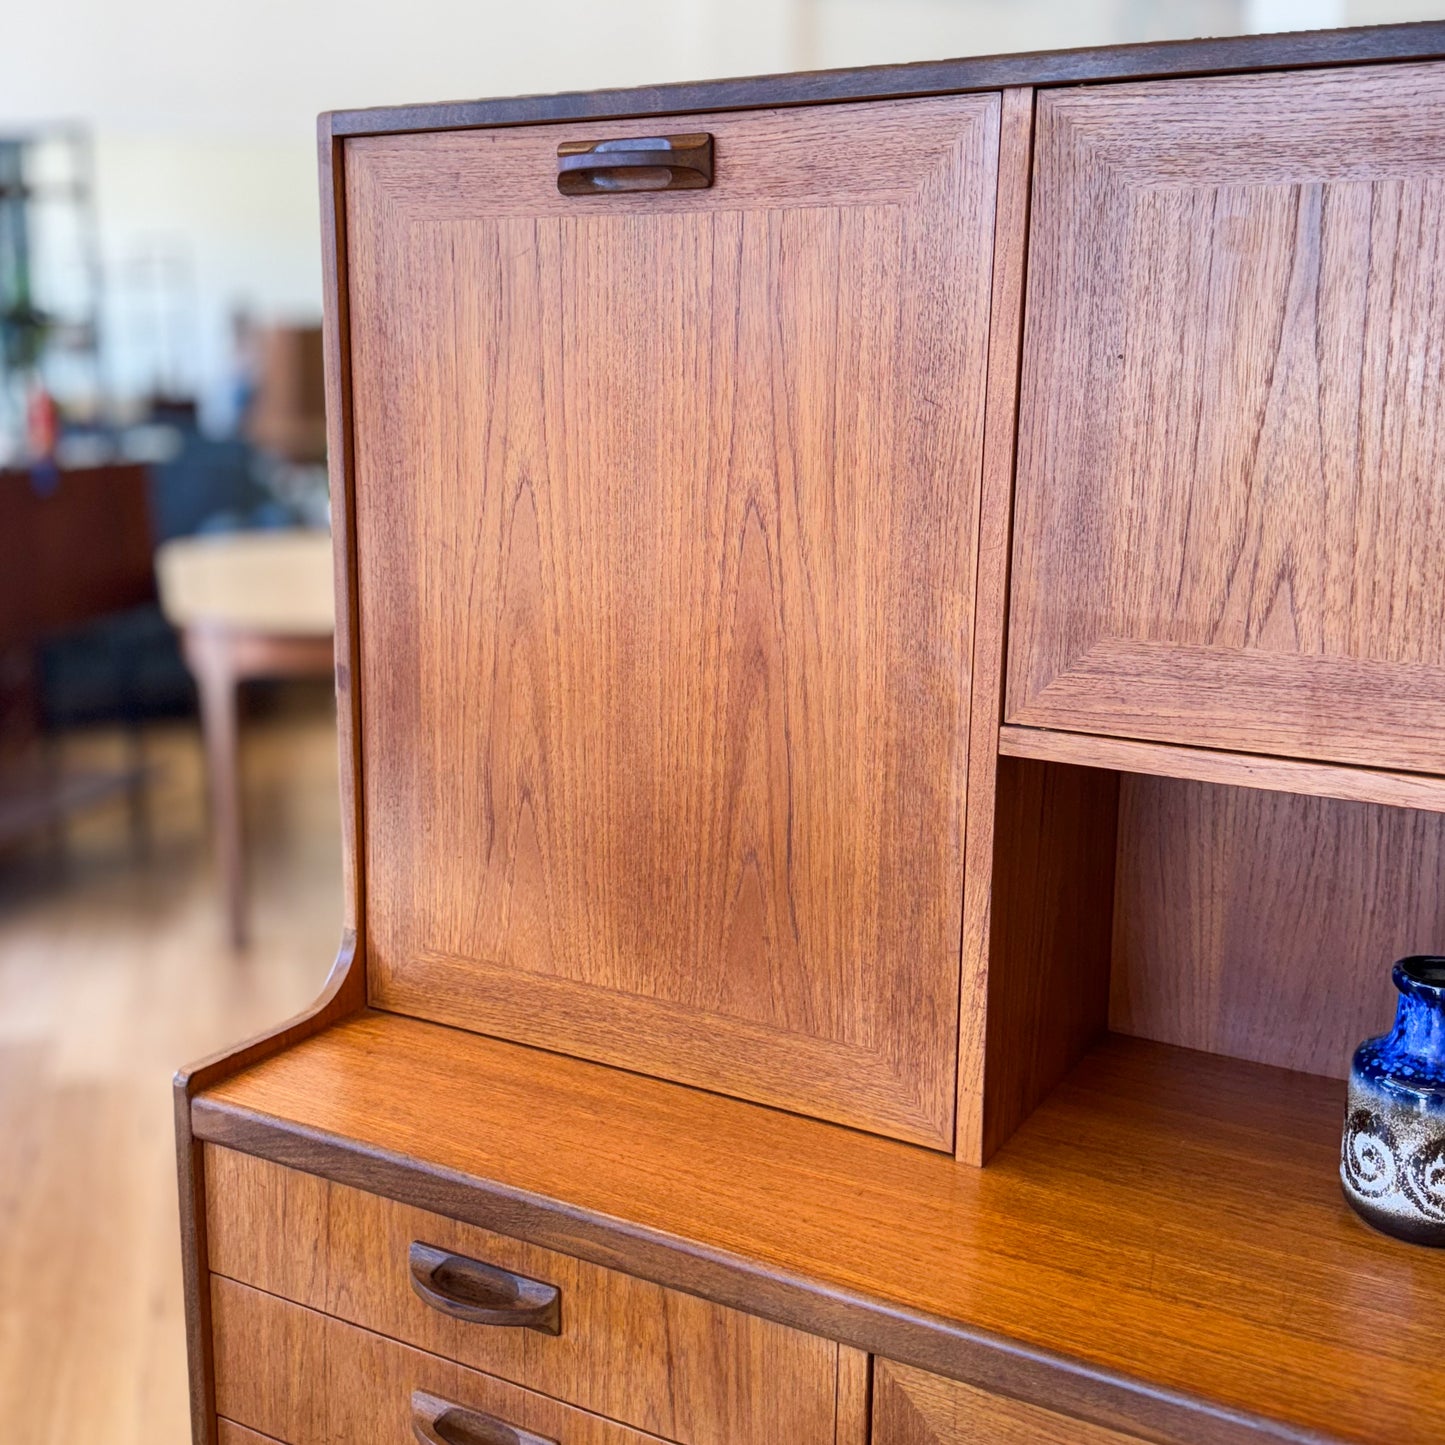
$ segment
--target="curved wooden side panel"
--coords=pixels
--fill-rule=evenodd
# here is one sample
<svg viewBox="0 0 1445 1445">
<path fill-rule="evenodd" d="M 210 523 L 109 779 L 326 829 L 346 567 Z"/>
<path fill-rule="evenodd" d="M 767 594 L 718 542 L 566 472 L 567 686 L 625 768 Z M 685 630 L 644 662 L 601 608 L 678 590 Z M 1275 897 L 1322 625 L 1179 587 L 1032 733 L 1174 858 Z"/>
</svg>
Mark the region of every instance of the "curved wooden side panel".
<svg viewBox="0 0 1445 1445">
<path fill-rule="evenodd" d="M 217 1445 L 210 1311 L 210 1295 L 202 1151 L 192 1133 L 191 1100 L 200 1092 L 365 1008 L 365 968 L 358 965 L 357 935 L 349 926 L 320 997 L 310 1008 L 272 1030 L 176 1072 L 173 1091 L 193 1445 Z"/>
<path fill-rule="evenodd" d="M 344 894 L 341 945 L 320 996 L 309 1009 L 252 1039 L 179 1070 L 173 1083 L 193 1445 L 217 1445 L 202 1155 L 192 1136 L 191 1101 L 197 1093 L 366 1008 L 363 887 L 357 846 L 362 835 L 361 742 L 358 691 L 352 441 L 344 219 L 343 143 L 332 134 L 329 116 L 321 116 L 318 126 L 324 301 L 324 344 L 328 453 L 335 582 L 335 661 Z"/>
</svg>

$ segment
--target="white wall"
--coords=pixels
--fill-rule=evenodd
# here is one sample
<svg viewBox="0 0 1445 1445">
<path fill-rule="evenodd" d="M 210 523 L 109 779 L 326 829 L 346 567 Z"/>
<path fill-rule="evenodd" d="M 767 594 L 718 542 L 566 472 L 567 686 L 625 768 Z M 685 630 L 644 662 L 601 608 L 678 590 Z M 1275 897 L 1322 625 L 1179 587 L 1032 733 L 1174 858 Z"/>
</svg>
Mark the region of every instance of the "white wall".
<svg viewBox="0 0 1445 1445">
<path fill-rule="evenodd" d="M 103 327 L 110 384 L 125 396 L 161 387 L 202 390 L 210 420 L 220 423 L 228 418 L 226 382 L 232 351 L 228 313 L 243 304 L 272 319 L 315 320 L 321 287 L 315 147 L 283 137 L 168 135 L 101 129 L 96 146 L 97 201 L 102 221 L 102 259 L 107 281 Z"/>
<path fill-rule="evenodd" d="M 1445 0 L 854 0 L 154 0 L 18 0 L 6 7 L 0 56 L 0 130 L 57 119 L 81 120 L 95 127 L 105 260 L 111 298 L 106 314 L 113 376 L 127 392 L 160 379 L 200 389 L 223 412 L 228 312 L 242 302 L 266 316 L 314 316 L 320 291 L 313 118 L 322 109 L 551 90 L 1203 34 L 1445 16 Z M 171 308 L 189 315 L 167 328 L 157 324 L 155 272 L 171 276 Z"/>
<path fill-rule="evenodd" d="M 0 55 L 0 131 L 71 118 L 94 127 L 107 304 L 104 317 L 109 380 L 125 396 L 162 384 L 200 390 L 213 420 L 226 416 L 230 312 L 242 304 L 266 318 L 313 318 L 319 307 L 320 279 L 314 117 L 328 108 L 608 85 L 790 66 L 793 53 L 790 5 L 761 0 L 633 0 L 613 6 L 584 0 L 405 0 L 245 0 L 52 0 L 49 4 L 7 6 Z"/>
<path fill-rule="evenodd" d="M 1064 48 L 1232 32 L 1240 28 L 1240 0 L 1172 0 L 1164 5 L 1153 0 L 960 0 L 811 0 L 817 17 L 814 56 L 809 63 L 826 66 L 890 62 L 949 55 L 984 54 Z"/>
</svg>

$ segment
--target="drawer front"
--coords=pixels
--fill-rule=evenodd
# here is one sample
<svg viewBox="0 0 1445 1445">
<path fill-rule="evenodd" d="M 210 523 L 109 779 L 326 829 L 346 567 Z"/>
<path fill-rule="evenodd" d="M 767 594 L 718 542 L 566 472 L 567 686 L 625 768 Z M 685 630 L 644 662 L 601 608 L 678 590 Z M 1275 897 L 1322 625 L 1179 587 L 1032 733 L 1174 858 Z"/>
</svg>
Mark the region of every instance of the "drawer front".
<svg viewBox="0 0 1445 1445">
<path fill-rule="evenodd" d="M 872 1445 L 1144 1445 L 1138 1438 L 999 1396 L 910 1367 L 880 1360 L 875 1365 Z"/>
<path fill-rule="evenodd" d="M 834 1343 L 566 1256 L 210 1144 L 205 1156 L 209 1261 L 212 1271 L 685 1445 L 773 1445 L 780 1437 L 801 1445 L 831 1445 L 838 1351 Z M 414 1244 L 502 1270 L 558 1291 L 558 1334 L 540 1330 L 460 1320 L 423 1301 L 413 1284 L 411 1257 Z M 442 1296 L 468 1291 L 469 1277 L 443 1268 L 438 1279 L 424 1258 L 418 1268 Z"/>
<path fill-rule="evenodd" d="M 231 1281 L 214 1278 L 212 1294 L 217 1414 L 289 1445 L 392 1445 L 416 1439 L 438 1445 L 505 1440 L 510 1445 L 655 1445 L 655 1438 Z M 451 1410 L 450 1426 L 435 1424 Z"/>
<path fill-rule="evenodd" d="M 347 262 L 354 423 L 370 998 L 379 1005 L 951 1150 L 953 1131 L 972 613 L 1000 114 L 997 94 L 357 139 L 346 142 Z M 558 144 L 659 134 L 659 129 L 713 135 L 716 175 L 710 189 L 563 196 L 557 189 Z"/>
<path fill-rule="evenodd" d="M 281 1442 L 225 1419 L 219 1419 L 218 1424 L 218 1445 L 289 1445 L 289 1442 Z"/>
<path fill-rule="evenodd" d="M 1074 89 L 1040 95 L 1020 427 L 1007 718 L 1019 724 L 1433 772 L 1445 771 L 1445 589 L 1437 584 L 1445 534 L 1445 66 L 1434 64 Z"/>
</svg>

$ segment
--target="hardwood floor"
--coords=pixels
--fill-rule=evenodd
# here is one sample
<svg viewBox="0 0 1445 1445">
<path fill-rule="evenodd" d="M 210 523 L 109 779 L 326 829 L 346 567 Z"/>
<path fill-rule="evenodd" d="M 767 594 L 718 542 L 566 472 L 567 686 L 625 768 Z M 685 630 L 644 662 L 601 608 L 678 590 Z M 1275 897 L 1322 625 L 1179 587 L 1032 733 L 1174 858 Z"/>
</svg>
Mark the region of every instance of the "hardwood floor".
<svg viewBox="0 0 1445 1445">
<path fill-rule="evenodd" d="M 199 738 L 191 726 L 170 723 L 147 731 L 147 756 L 159 769 L 152 791 L 152 839 L 148 854 L 137 854 L 120 804 L 71 825 L 63 867 L 44 852 L 0 854 L 0 1438 L 14 1445 L 59 1445 L 92 1438 L 116 1445 L 183 1445 L 188 1433 L 170 1084 L 176 1066 L 294 1012 L 317 993 L 338 944 L 341 895 L 334 721 L 327 702 L 310 695 L 247 725 L 243 742 L 254 941 L 245 956 L 230 953 L 208 854 Z M 111 759 L 119 740 L 101 735 L 67 743 L 67 757 Z"/>
</svg>

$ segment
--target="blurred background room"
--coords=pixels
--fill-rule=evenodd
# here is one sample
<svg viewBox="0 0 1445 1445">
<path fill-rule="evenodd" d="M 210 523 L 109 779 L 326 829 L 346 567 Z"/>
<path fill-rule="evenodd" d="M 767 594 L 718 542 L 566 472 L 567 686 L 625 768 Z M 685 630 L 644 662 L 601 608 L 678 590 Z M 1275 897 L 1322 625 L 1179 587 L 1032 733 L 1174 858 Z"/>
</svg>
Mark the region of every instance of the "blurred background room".
<svg viewBox="0 0 1445 1445">
<path fill-rule="evenodd" d="M 104 1440 L 110 1445 L 180 1445 L 188 1432 L 169 1079 L 175 1067 L 304 1007 L 318 990 L 340 939 L 340 848 L 330 669 L 331 593 L 321 341 L 315 114 L 333 108 L 1160 39 L 1441 18 L 1445 0 L 570 0 L 413 0 L 405 6 L 373 0 L 53 0 L 44 6 L 11 0 L 0 40 L 0 1440 L 16 1445 Z"/>
</svg>

